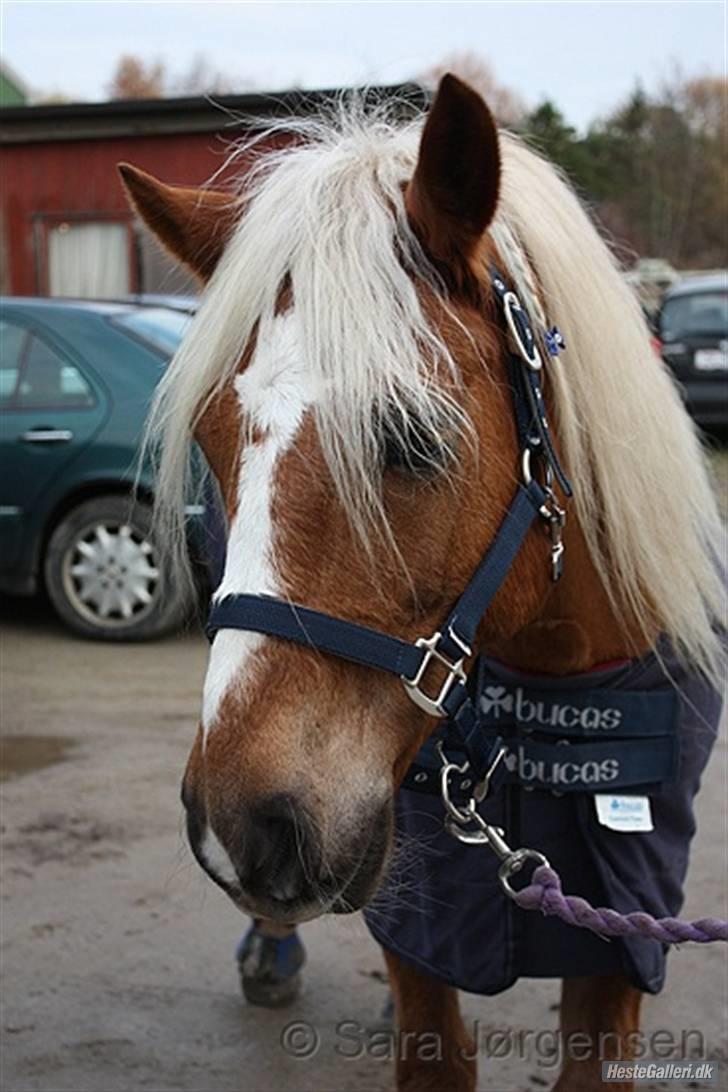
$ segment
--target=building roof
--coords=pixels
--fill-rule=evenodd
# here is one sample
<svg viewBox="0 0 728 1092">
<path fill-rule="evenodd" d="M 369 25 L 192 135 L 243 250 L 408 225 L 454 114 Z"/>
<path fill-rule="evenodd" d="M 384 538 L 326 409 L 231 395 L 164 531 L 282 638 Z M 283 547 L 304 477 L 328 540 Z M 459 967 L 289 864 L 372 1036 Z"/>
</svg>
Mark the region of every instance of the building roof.
<svg viewBox="0 0 728 1092">
<path fill-rule="evenodd" d="M 267 120 L 317 112 L 322 106 L 341 96 L 342 90 L 327 89 L 311 91 L 286 91 L 278 93 L 204 96 L 191 97 L 9 107 L 0 109 L 0 144 L 9 144 L 105 138 L 119 136 L 206 132 L 219 132 L 227 127 L 239 126 L 247 118 Z M 399 103 L 403 116 L 410 116 L 426 107 L 429 95 L 420 85 L 411 83 L 367 88 L 361 93 L 373 103 L 390 97 Z"/>
<path fill-rule="evenodd" d="M 27 85 L 5 60 L 0 60 L 0 107 L 23 107 L 27 100 L 29 92 Z"/>
</svg>

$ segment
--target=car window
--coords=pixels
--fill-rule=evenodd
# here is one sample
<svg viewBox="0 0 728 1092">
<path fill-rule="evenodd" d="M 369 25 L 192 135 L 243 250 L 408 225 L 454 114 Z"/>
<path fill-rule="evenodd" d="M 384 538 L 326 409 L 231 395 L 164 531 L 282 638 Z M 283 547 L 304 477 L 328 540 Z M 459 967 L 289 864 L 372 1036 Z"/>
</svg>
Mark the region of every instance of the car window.
<svg viewBox="0 0 728 1092">
<path fill-rule="evenodd" d="M 0 405 L 6 405 L 14 398 L 18 383 L 23 354 L 28 334 L 25 328 L 3 319 L 0 323 Z"/>
<path fill-rule="evenodd" d="M 192 319 L 188 313 L 168 308 L 144 307 L 114 317 L 112 324 L 147 342 L 167 356 L 171 356 L 177 349 Z"/>
<path fill-rule="evenodd" d="M 662 338 L 667 341 L 693 336 L 709 335 L 728 336 L 728 293 L 719 291 L 699 292 L 671 297 L 665 301 L 660 318 L 660 330 Z"/>
<path fill-rule="evenodd" d="M 60 355 L 39 337 L 32 335 L 25 353 L 24 365 L 17 388 L 15 402 L 16 408 L 80 408 L 94 406 L 95 400 L 91 388 L 78 369 Z"/>
</svg>

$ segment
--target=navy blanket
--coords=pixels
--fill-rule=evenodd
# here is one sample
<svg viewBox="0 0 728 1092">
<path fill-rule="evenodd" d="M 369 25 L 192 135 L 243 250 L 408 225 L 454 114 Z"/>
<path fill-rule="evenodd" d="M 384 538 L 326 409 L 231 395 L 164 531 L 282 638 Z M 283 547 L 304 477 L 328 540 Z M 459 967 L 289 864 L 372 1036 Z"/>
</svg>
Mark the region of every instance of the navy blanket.
<svg viewBox="0 0 728 1092">
<path fill-rule="evenodd" d="M 489 995 L 509 988 L 520 976 L 561 977 L 622 973 L 640 990 L 658 993 L 665 979 L 665 950 L 659 942 L 643 939 L 603 940 L 592 933 L 516 907 L 502 892 L 497 878 L 498 858 L 486 847 L 463 846 L 443 830 L 443 806 L 438 796 L 401 788 L 396 801 L 398 848 L 387 884 L 364 914 L 370 930 L 378 942 L 421 970 L 462 989 Z M 557 793 L 545 789 L 505 783 L 479 808 L 488 823 L 504 827 L 509 844 L 541 850 L 563 879 L 563 890 L 624 913 L 642 909 L 657 917 L 676 915 L 681 909 L 690 842 L 695 830 L 693 800 L 718 730 L 721 699 L 705 681 L 689 674 L 668 654 L 664 661 L 668 677 L 654 654 L 623 666 L 564 679 L 525 677 L 494 661 L 486 661 L 487 674 L 509 691 L 520 685 L 542 692 L 587 689 L 654 691 L 657 707 L 669 693 L 675 704 L 676 764 L 669 779 L 649 789 L 654 830 L 646 834 L 611 830 L 598 822 L 593 793 L 584 791 Z M 609 785 L 597 785 L 595 791 L 608 791 Z"/>
</svg>

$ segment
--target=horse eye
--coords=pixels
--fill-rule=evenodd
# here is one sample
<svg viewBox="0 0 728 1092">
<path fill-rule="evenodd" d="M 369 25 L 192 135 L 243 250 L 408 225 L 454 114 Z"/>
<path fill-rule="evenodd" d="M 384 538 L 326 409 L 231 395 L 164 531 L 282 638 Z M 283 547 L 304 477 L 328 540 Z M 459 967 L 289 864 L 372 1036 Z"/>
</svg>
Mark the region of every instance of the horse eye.
<svg viewBox="0 0 728 1092">
<path fill-rule="evenodd" d="M 418 419 L 403 415 L 401 411 L 392 411 L 380 422 L 380 438 L 382 463 L 384 468 L 398 471 L 422 478 L 435 476 L 444 470 L 447 460 L 445 445 L 440 437 L 424 427 Z"/>
</svg>

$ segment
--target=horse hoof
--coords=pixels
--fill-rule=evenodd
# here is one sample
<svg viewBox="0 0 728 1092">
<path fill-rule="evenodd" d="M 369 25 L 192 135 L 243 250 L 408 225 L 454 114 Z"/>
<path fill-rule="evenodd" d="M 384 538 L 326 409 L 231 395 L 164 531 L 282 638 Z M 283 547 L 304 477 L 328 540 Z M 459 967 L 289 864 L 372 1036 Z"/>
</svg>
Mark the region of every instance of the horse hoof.
<svg viewBox="0 0 728 1092">
<path fill-rule="evenodd" d="M 250 1004 L 272 1008 L 280 1008 L 291 1004 L 300 994 L 302 979 L 300 971 L 306 959 L 304 947 L 295 931 L 285 937 L 268 936 L 254 923 L 241 940 L 236 953 L 242 991 L 245 998 Z"/>
</svg>

